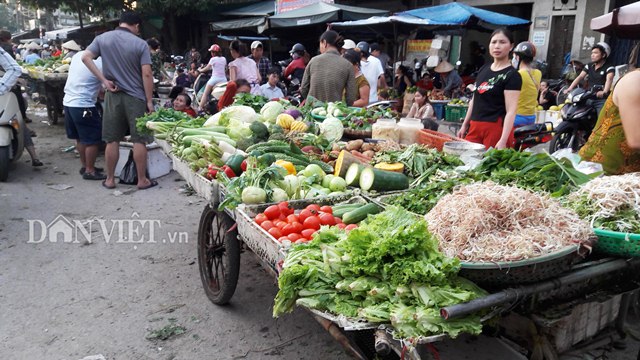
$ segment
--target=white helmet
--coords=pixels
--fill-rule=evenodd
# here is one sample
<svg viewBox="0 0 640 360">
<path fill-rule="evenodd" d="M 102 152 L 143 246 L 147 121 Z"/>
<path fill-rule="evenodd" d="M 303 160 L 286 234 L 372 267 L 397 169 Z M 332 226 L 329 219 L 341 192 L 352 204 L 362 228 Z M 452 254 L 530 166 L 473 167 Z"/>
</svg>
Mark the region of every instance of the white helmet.
<svg viewBox="0 0 640 360">
<path fill-rule="evenodd" d="M 609 57 L 611 53 L 611 49 L 609 45 L 605 42 L 598 42 L 597 44 L 592 47 L 592 49 L 598 48 L 600 50 L 606 54 L 604 55 L 608 58 Z"/>
</svg>

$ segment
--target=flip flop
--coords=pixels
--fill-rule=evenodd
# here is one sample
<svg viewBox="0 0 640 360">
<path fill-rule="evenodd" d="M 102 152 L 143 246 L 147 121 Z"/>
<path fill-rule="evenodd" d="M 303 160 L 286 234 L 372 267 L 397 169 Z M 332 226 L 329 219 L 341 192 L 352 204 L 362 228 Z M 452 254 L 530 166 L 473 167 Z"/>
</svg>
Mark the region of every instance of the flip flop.
<svg viewBox="0 0 640 360">
<path fill-rule="evenodd" d="M 101 182 L 101 183 L 104 188 L 109 189 L 113 189 L 117 187 L 115 185 L 111 186 L 106 185 L 106 181 L 107 180 Z"/>
<path fill-rule="evenodd" d="M 139 187 L 136 189 L 141 190 L 145 190 L 154 187 L 158 185 L 158 182 L 154 180 L 150 180 L 150 184 L 147 186 L 143 187 Z"/>
<path fill-rule="evenodd" d="M 85 167 L 81 167 L 79 171 L 80 176 L 81 175 L 84 175 L 86 167 L 85 169 Z M 98 172 L 102 172 L 105 170 L 102 168 L 98 167 L 94 167 L 95 171 Z"/>
</svg>

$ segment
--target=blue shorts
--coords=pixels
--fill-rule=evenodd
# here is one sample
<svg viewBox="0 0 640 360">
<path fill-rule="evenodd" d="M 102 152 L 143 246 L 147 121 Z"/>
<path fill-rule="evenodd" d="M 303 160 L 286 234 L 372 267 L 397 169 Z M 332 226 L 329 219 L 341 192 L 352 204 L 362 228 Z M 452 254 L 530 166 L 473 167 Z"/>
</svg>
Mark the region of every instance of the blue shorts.
<svg viewBox="0 0 640 360">
<path fill-rule="evenodd" d="M 65 127 L 68 138 L 77 140 L 84 145 L 95 145 L 102 142 L 102 120 L 99 112 L 96 107 L 80 108 L 70 107 L 64 106 L 65 120 Z"/>
<path fill-rule="evenodd" d="M 536 116 L 534 115 L 524 116 L 526 115 L 516 115 L 514 123 L 514 127 L 520 127 L 522 126 L 534 124 L 536 120 Z"/>
</svg>

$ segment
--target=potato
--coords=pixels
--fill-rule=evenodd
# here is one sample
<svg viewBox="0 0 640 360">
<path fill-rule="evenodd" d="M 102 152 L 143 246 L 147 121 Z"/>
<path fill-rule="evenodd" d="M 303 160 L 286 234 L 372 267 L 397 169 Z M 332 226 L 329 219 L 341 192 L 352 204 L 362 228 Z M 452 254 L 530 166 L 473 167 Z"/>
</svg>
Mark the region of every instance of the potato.
<svg viewBox="0 0 640 360">
<path fill-rule="evenodd" d="M 361 146 L 360 150 L 364 152 L 365 151 L 367 151 L 374 150 L 375 146 L 374 144 L 370 143 L 365 143 Z"/>
<path fill-rule="evenodd" d="M 348 142 L 345 148 L 345 149 L 349 151 L 356 150 L 360 150 L 360 149 L 364 142 L 362 139 L 357 139 L 359 140 L 353 140 Z"/>
<path fill-rule="evenodd" d="M 361 154 L 365 156 L 366 156 L 366 157 L 371 159 L 372 158 L 375 156 L 375 152 L 371 150 L 367 150 L 369 151 L 365 151 Z"/>
<path fill-rule="evenodd" d="M 341 149 L 340 145 L 338 143 L 334 143 L 332 147 L 332 151 L 336 151 L 339 152 Z"/>
</svg>

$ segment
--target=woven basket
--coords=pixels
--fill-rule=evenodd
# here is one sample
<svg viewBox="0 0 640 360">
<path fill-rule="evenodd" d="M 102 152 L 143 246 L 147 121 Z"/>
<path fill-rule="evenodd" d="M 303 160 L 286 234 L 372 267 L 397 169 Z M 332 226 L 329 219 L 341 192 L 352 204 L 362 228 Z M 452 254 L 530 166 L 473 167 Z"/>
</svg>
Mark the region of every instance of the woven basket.
<svg viewBox="0 0 640 360">
<path fill-rule="evenodd" d="M 600 252 L 612 255 L 627 257 L 640 257 L 640 234 L 631 234 L 601 229 L 594 229 L 595 234 L 599 237 L 595 249 Z"/>
<path fill-rule="evenodd" d="M 464 277 L 476 283 L 481 286 L 485 286 L 493 288 L 527 283 L 531 283 L 540 281 L 555 277 L 569 270 L 573 264 L 582 258 L 579 245 L 573 245 L 564 248 L 552 253 L 531 259 L 509 262 L 500 262 L 496 263 L 486 262 L 461 262 L 460 276 Z"/>
<path fill-rule="evenodd" d="M 423 129 L 419 131 L 418 139 L 418 143 L 419 143 L 428 147 L 436 148 L 438 151 L 442 151 L 443 147 L 446 142 L 455 141 L 460 141 L 465 142 L 466 140 L 459 138 L 446 134 L 428 129 Z"/>
</svg>

